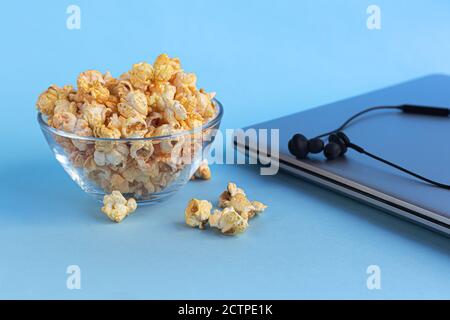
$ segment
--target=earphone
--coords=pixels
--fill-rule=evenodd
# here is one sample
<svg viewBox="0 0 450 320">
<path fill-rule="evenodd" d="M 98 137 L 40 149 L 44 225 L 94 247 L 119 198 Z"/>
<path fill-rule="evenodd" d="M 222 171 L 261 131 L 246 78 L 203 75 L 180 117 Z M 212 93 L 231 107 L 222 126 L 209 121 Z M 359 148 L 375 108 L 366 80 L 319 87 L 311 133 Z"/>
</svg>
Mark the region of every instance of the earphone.
<svg viewBox="0 0 450 320">
<path fill-rule="evenodd" d="M 323 140 L 320 138 L 307 139 L 304 135 L 298 133 L 293 136 L 289 142 L 288 146 L 290 153 L 294 155 L 300 159 L 306 158 L 309 153 L 317 154 L 323 151 L 324 156 L 329 160 L 333 160 L 345 154 L 350 146 L 351 142 L 345 133 L 339 130 L 338 132 L 330 134 L 328 138 L 328 143 L 325 144 Z"/>
<path fill-rule="evenodd" d="M 395 110 L 399 110 L 405 113 L 419 114 L 422 115 L 448 117 L 450 114 L 450 108 L 432 107 L 405 104 L 398 106 L 378 106 L 365 109 L 346 120 L 341 126 L 336 129 L 309 139 L 300 133 L 294 134 L 288 143 L 288 151 L 298 159 L 306 159 L 310 153 L 313 154 L 323 153 L 327 160 L 331 161 L 343 156 L 350 149 L 354 150 L 371 158 L 392 167 L 416 178 L 438 187 L 450 190 L 450 185 L 438 182 L 423 176 L 373 154 L 367 151 L 359 145 L 352 143 L 350 138 L 342 131 L 348 126 L 350 122 L 364 114 L 373 111 L 386 109 Z M 328 136 L 327 142 L 323 142 L 322 138 Z"/>
</svg>

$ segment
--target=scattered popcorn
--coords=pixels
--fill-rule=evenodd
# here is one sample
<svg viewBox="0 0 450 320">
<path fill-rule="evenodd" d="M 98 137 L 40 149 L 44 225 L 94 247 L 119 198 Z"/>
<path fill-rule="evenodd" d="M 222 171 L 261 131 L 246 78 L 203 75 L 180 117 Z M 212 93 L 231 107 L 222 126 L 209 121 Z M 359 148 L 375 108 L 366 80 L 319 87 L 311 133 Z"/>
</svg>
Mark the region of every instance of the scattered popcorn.
<svg viewBox="0 0 450 320">
<path fill-rule="evenodd" d="M 219 205 L 224 210 L 214 210 L 213 214 L 210 214 L 212 205 L 206 200 L 191 199 L 185 212 L 186 222 L 189 225 L 194 227 L 199 226 L 202 230 L 207 221 L 211 227 L 218 228 L 223 234 L 234 235 L 244 232 L 248 226 L 248 220 L 264 210 L 268 207 L 259 201 L 249 201 L 246 197 L 245 192 L 235 184 L 230 182 L 227 187 L 227 190 L 221 194 L 219 201 Z M 204 203 L 204 210 L 202 215 L 200 207 L 200 203 Z"/>
<path fill-rule="evenodd" d="M 240 188 L 239 188 L 233 183 L 228 183 L 227 190 L 222 193 L 219 198 L 219 206 L 223 208 L 230 207 L 234 208 L 240 215 L 246 219 L 251 218 L 265 210 L 267 206 L 260 202 L 256 201 L 251 202 L 251 201 L 247 199 L 245 192 Z"/>
<path fill-rule="evenodd" d="M 219 206 L 223 208 L 224 207 L 226 207 L 228 202 L 230 201 L 232 197 L 236 196 L 238 194 L 243 194 L 245 197 L 245 192 L 240 188 L 237 187 L 235 183 L 229 182 L 227 186 L 227 190 L 224 191 L 219 197 Z"/>
<path fill-rule="evenodd" d="M 192 199 L 189 203 L 185 211 L 185 220 L 188 225 L 192 227 L 199 227 L 200 229 L 204 229 L 204 226 L 208 221 L 212 207 L 211 203 L 205 200 Z"/>
<path fill-rule="evenodd" d="M 47 118 L 47 123 L 54 128 L 75 134 L 82 137 L 92 137 L 105 139 L 144 138 L 170 135 L 199 127 L 211 120 L 217 113 L 216 106 L 212 100 L 215 94 L 197 88 L 195 74 L 185 72 L 181 67 L 179 59 L 163 54 L 157 57 L 153 65 L 146 62 L 134 64 L 130 70 L 115 78 L 109 72 L 103 73 L 96 70 L 90 70 L 83 72 L 78 76 L 76 89 L 69 85 L 61 87 L 53 85 L 39 96 L 36 106 Z M 181 135 L 170 139 L 142 140 L 133 141 L 87 140 L 55 136 L 56 141 L 66 154 L 68 159 L 106 193 L 110 193 L 114 190 L 129 194 L 139 200 L 148 200 L 152 193 L 159 192 L 165 188 L 180 175 L 185 168 L 189 170 L 194 158 L 198 157 L 203 141 L 201 135 L 188 137 Z M 201 166 L 196 174 L 197 178 L 209 179 L 210 171 L 206 164 Z"/>
<path fill-rule="evenodd" d="M 210 226 L 217 228 L 224 234 L 231 235 L 235 235 L 243 232 L 247 229 L 248 225 L 248 220 L 244 218 L 240 215 L 231 207 L 227 207 L 222 210 L 214 210 L 214 213 L 210 216 L 209 221 Z"/>
<path fill-rule="evenodd" d="M 240 215 L 246 219 L 251 218 L 256 214 L 255 209 L 251 202 L 247 199 L 245 195 L 238 193 L 228 201 L 223 202 L 223 207 L 231 207 L 235 209 Z"/>
<path fill-rule="evenodd" d="M 105 195 L 103 201 L 104 205 L 101 209 L 111 220 L 118 223 L 120 222 L 131 213 L 135 211 L 137 207 L 136 199 L 131 198 L 127 200 L 123 196 L 120 191 L 115 190 L 109 195 Z"/>
<path fill-rule="evenodd" d="M 208 165 L 208 161 L 206 160 L 207 159 L 203 160 L 196 172 L 194 174 L 191 179 L 193 180 L 198 179 L 207 180 L 211 179 L 211 171 Z"/>
<path fill-rule="evenodd" d="M 253 201 L 251 202 L 254 208 L 255 213 L 260 213 L 264 211 L 268 206 L 258 201 Z"/>
</svg>

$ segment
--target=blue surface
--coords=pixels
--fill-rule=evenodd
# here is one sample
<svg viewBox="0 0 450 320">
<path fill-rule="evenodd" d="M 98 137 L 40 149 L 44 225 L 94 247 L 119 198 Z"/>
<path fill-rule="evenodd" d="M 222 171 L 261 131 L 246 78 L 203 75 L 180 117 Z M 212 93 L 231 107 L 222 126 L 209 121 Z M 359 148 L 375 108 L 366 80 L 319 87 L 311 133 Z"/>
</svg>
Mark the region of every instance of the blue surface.
<svg viewBox="0 0 450 320">
<path fill-rule="evenodd" d="M 68 1 L 6 2 L 1 4 L 0 35 L 2 39 L 0 93 L 2 99 L 0 217 L 0 298 L 439 298 L 450 298 L 450 240 L 284 174 L 261 178 L 256 167 L 222 165 L 213 167 L 213 181 L 193 182 L 165 203 L 140 209 L 120 225 L 108 222 L 99 211 L 99 204 L 85 195 L 56 162 L 38 128 L 33 108 L 37 95 L 51 83 L 74 83 L 79 71 L 94 68 L 118 74 L 140 60 L 153 60 L 161 51 L 180 57 L 185 69 L 197 72 L 200 85 L 217 92 L 225 107 L 224 129 L 241 127 L 430 73 L 450 73 L 450 3 L 446 1 L 375 1 L 382 9 L 382 30 L 372 32 L 366 28 L 366 9 L 373 1 L 229 1 L 225 2 L 197 1 L 147 2 L 131 1 L 76 1 L 82 12 L 81 30 L 66 30 Z M 186 228 L 183 223 L 183 210 L 190 197 L 215 199 L 230 179 L 248 190 L 249 197 L 265 201 L 271 207 L 260 217 L 252 221 L 247 233 L 233 238 Z M 80 265 L 82 273 L 82 290 L 66 289 L 66 267 L 73 264 Z M 366 268 L 372 264 L 380 265 L 382 273 L 382 290 L 366 289 Z"/>
</svg>

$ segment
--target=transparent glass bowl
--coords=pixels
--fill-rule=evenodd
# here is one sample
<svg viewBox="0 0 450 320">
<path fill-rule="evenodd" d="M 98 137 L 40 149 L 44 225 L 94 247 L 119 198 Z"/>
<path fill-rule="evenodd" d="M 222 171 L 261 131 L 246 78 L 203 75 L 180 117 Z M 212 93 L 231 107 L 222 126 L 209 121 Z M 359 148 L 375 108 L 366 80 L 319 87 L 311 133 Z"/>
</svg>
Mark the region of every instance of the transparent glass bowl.
<svg viewBox="0 0 450 320">
<path fill-rule="evenodd" d="M 44 115 L 38 113 L 38 122 L 45 137 L 57 160 L 74 181 L 87 193 L 101 201 L 106 193 L 110 193 L 114 190 L 120 191 L 126 197 L 134 197 L 139 204 L 148 204 L 161 201 L 174 193 L 187 183 L 198 168 L 202 161 L 204 153 L 208 151 L 214 139 L 223 115 L 223 108 L 220 101 L 213 99 L 217 112 L 216 116 L 201 127 L 187 131 L 182 131 L 172 135 L 143 138 L 115 139 L 84 137 L 56 129 L 48 125 Z"/>
</svg>

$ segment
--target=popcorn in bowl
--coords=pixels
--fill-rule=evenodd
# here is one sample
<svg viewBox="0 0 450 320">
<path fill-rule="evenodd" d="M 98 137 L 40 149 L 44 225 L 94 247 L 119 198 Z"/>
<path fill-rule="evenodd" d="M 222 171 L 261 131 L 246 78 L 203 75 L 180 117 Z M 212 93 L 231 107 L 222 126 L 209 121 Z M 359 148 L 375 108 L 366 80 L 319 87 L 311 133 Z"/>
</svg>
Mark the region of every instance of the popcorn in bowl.
<svg viewBox="0 0 450 320">
<path fill-rule="evenodd" d="M 156 60 L 153 65 L 145 62 L 134 64 L 130 70 L 115 78 L 108 72 L 104 74 L 95 70 L 89 70 L 81 73 L 77 80 L 77 89 L 70 85 L 60 87 L 53 85 L 40 95 L 36 104 L 39 111 L 38 119 L 42 130 L 58 161 L 83 190 L 101 200 L 104 195 L 117 191 L 121 193 L 127 198 L 135 198 L 138 203 L 149 203 L 161 200 L 183 186 L 200 167 L 197 177 L 210 177 L 202 162 L 203 151 L 209 147 L 219 126 L 223 111 L 219 102 L 214 99 L 215 94 L 197 88 L 195 75 L 182 70 L 179 59 L 162 54 Z"/>
</svg>

